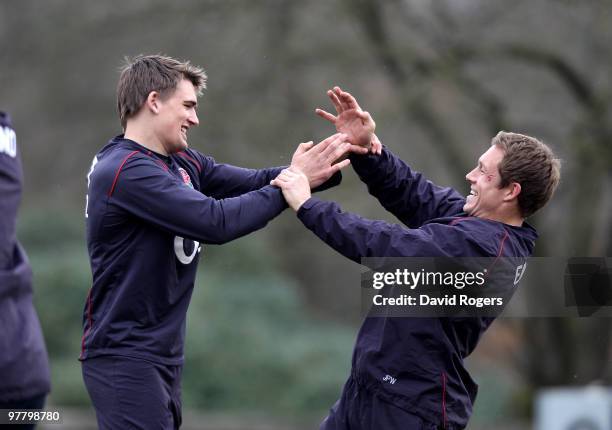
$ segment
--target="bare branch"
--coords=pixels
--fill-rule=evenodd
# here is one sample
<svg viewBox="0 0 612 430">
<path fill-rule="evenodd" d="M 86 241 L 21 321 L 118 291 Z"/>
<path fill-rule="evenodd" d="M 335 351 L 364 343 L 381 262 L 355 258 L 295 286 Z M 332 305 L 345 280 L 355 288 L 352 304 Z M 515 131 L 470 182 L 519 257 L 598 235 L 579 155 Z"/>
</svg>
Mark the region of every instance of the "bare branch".
<svg viewBox="0 0 612 430">
<path fill-rule="evenodd" d="M 509 45 L 500 49 L 501 53 L 534 64 L 540 65 L 547 68 L 562 80 L 575 98 L 579 102 L 584 106 L 590 109 L 599 105 L 597 98 L 587 79 L 584 77 L 573 67 L 566 60 L 552 52 L 538 48 L 522 45 Z"/>
</svg>

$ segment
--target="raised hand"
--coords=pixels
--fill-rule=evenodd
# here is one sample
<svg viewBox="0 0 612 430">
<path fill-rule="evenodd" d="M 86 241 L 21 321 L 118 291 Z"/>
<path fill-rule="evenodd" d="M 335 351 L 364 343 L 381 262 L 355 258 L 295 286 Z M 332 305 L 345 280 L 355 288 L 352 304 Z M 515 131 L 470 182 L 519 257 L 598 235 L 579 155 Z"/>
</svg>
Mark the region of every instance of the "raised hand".
<svg viewBox="0 0 612 430">
<path fill-rule="evenodd" d="M 301 205 L 311 197 L 310 187 L 308 178 L 301 172 L 288 168 L 290 169 L 285 169 L 270 183 L 281 188 L 286 201 L 293 210 L 297 212 Z"/>
<path fill-rule="evenodd" d="M 346 134 L 348 139 L 352 144 L 366 148 L 371 152 L 380 154 L 382 146 L 374 133 L 375 129 L 375 123 L 370 114 L 362 110 L 356 100 L 351 94 L 340 89 L 341 88 L 337 86 L 327 92 L 338 115 L 336 116 L 318 107 L 315 111 L 318 115 L 334 124 L 338 132 Z"/>
<path fill-rule="evenodd" d="M 315 188 L 327 181 L 331 176 L 341 169 L 347 166 L 350 162 L 347 158 L 340 161 L 348 152 L 367 153 L 367 149 L 354 145 L 347 141 L 347 136 L 341 133 L 337 133 L 325 139 L 315 146 L 313 142 L 301 143 L 293 155 L 290 168 L 295 171 L 299 171 L 306 175 L 310 183 L 310 187 Z"/>
</svg>

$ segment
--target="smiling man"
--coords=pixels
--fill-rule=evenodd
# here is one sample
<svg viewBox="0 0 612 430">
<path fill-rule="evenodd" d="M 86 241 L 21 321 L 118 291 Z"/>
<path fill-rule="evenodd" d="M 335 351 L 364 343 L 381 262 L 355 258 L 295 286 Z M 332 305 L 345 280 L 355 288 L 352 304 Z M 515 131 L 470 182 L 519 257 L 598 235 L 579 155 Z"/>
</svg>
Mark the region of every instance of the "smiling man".
<svg viewBox="0 0 612 430">
<path fill-rule="evenodd" d="M 125 133 L 112 139 L 95 157 L 87 176 L 88 188 L 86 210 L 87 244 L 94 281 L 84 306 L 81 360 L 84 380 L 96 411 L 99 429 L 175 429 L 181 424 L 181 377 L 187 308 L 192 294 L 202 244 L 222 244 L 262 228 L 286 207 L 281 190 L 268 184 L 282 168 L 252 170 L 217 163 L 211 158 L 189 148 L 187 135 L 190 128 L 198 125 L 197 97 L 205 86 L 206 77 L 202 69 L 165 56 L 140 56 L 127 64 L 121 74 L 118 86 L 118 111 Z M 312 187 L 337 183 L 337 172 L 350 162 L 332 163 L 350 150 L 363 153 L 368 150 L 348 144 L 345 135 L 335 134 L 315 146 L 310 143 L 300 145 L 292 158 L 293 167 L 307 172 Z"/>
<path fill-rule="evenodd" d="M 492 139 L 491 146 L 479 159 L 476 167 L 465 176 L 471 187 L 467 199 L 455 190 L 434 185 L 381 145 L 374 133 L 374 122 L 350 94 L 337 87 L 328 93 L 337 111 L 337 116 L 317 109 L 319 115 L 335 124 L 338 130 L 347 133 L 349 141 L 371 147 L 371 155 L 351 155 L 351 163 L 360 178 L 384 207 L 403 222 L 405 226 L 370 220 L 342 211 L 336 203 L 311 198 L 307 178 L 297 169 L 287 169 L 272 182 L 282 188 L 287 201 L 304 225 L 335 250 L 358 263 L 365 257 L 490 257 L 495 260 L 501 257 L 523 262 L 533 252 L 537 233 L 525 220 L 547 203 L 559 183 L 561 166 L 550 149 L 537 139 L 520 134 L 500 132 Z M 321 426 L 321 430 L 392 429 L 464 429 L 467 425 L 478 388 L 462 361 L 473 351 L 482 335 L 493 321 L 492 317 L 444 318 L 366 317 L 358 335 L 354 349 L 351 374 L 339 399 Z M 512 289 L 513 277 L 501 279 Z"/>
<path fill-rule="evenodd" d="M 525 221 L 519 205 L 516 204 L 521 191 L 521 186 L 519 182 L 509 182 L 502 184 L 499 166 L 504 158 L 505 152 L 502 142 L 521 140 L 527 141 L 532 139 L 525 136 L 508 133 L 500 132 L 492 145 L 479 159 L 476 167 L 466 175 L 466 180 L 471 183 L 470 192 L 467 196 L 463 211 L 469 215 L 498 221 L 507 224 L 520 227 Z"/>
</svg>

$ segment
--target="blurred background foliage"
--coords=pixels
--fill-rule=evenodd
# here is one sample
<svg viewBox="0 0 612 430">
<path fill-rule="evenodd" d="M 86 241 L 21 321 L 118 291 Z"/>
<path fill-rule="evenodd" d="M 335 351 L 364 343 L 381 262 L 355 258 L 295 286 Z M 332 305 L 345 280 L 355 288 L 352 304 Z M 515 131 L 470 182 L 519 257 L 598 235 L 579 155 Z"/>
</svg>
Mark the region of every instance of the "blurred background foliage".
<svg viewBox="0 0 612 430">
<path fill-rule="evenodd" d="M 279 0 L 190 0 L 173 2 L 149 0 L 90 2 L 26 0 L 0 3 L 0 104 L 13 115 L 27 179 L 18 230 L 35 272 L 36 300 L 53 367 L 53 404 L 87 406 L 78 363 L 81 312 L 91 280 L 85 247 L 83 210 L 87 171 L 94 153 L 121 129 L 115 111 L 115 87 L 123 56 L 161 52 L 205 67 L 210 84 L 199 104 L 200 127 L 189 133 L 191 146 L 224 162 L 249 167 L 284 165 L 299 142 L 322 139 L 333 132 L 332 128 L 314 115 L 314 107 L 330 107 L 324 91 L 337 83 L 352 92 L 377 121 L 377 132 L 384 143 L 435 182 L 467 191 L 464 175 L 500 128 L 530 134 L 549 142 L 564 160 L 563 182 L 553 202 L 532 220 L 540 232 L 537 255 L 586 256 L 611 255 L 612 173 L 611 125 L 612 5 L 609 1 L 574 2 L 565 0 L 514 1 L 492 0 L 387 0 L 301 1 Z M 335 399 L 348 372 L 352 344 L 359 322 L 359 268 L 324 246 L 287 211 L 262 231 L 222 247 L 206 247 L 189 315 L 184 400 L 187 406 L 203 410 L 262 411 L 279 414 L 322 413 Z M 610 382 L 610 321 L 558 319 L 498 320 L 468 362 L 481 386 L 474 423 L 487 424 L 529 418 L 533 391 L 545 386 Z M 395 222 L 368 194 L 349 168 L 342 186 L 321 195 L 363 215 Z M 559 286 L 540 285 L 532 291 L 539 295 Z"/>
</svg>

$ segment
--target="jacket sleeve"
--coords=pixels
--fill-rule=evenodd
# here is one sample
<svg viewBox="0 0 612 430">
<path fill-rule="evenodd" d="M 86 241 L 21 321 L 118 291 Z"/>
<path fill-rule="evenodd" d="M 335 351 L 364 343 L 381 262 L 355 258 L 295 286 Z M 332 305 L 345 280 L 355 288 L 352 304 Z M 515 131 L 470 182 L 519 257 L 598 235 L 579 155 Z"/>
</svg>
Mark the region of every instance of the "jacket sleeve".
<svg viewBox="0 0 612 430">
<path fill-rule="evenodd" d="M 14 134 L 13 130 L 0 124 L 0 165 L 0 270 L 12 267 L 13 261 L 13 254 L 16 243 L 16 219 L 21 198 L 22 178 L 22 169 L 17 147 L 9 142 L 10 133 L 14 139 Z"/>
<path fill-rule="evenodd" d="M 437 186 L 412 169 L 394 154 L 384 147 L 381 155 L 351 155 L 351 163 L 355 171 L 363 182 L 367 185 L 369 193 L 378 199 L 385 209 L 389 211 L 405 224 L 412 228 L 418 227 L 428 220 L 436 218 L 455 215 L 461 212 L 466 199 L 452 188 Z"/>
<path fill-rule="evenodd" d="M 226 198 L 233 197 L 259 189 L 265 186 L 282 171 L 283 167 L 278 167 L 263 169 L 249 169 L 221 163 L 217 163 L 210 157 L 202 157 L 205 163 L 202 170 L 200 179 L 201 187 L 201 192 L 213 198 Z"/>
<path fill-rule="evenodd" d="M 280 189 L 269 185 L 233 198 L 216 199 L 186 186 L 151 160 L 138 156 L 128 160 L 117 174 L 113 187 L 108 193 L 109 198 L 108 202 L 145 221 L 177 235 L 205 243 L 218 244 L 225 243 L 262 228 L 287 207 Z"/>
<path fill-rule="evenodd" d="M 201 182 L 201 192 L 213 198 L 225 198 L 234 197 L 266 186 L 287 166 L 275 167 L 263 169 L 254 169 L 244 168 L 222 163 L 218 163 L 211 157 L 206 156 L 200 153 L 196 153 L 202 167 L 200 178 Z M 313 191 L 318 192 L 330 188 L 337 185 L 341 182 L 341 173 L 337 172 L 326 182 Z"/>
<path fill-rule="evenodd" d="M 363 218 L 355 214 L 341 211 L 340 207 L 334 202 L 321 201 L 315 198 L 311 198 L 301 206 L 297 214 L 302 223 L 328 245 L 344 256 L 358 263 L 365 257 L 427 257 L 482 256 L 481 244 L 477 243 L 466 231 L 451 225 L 432 223 L 417 229 L 411 229 L 395 224 Z"/>
</svg>

